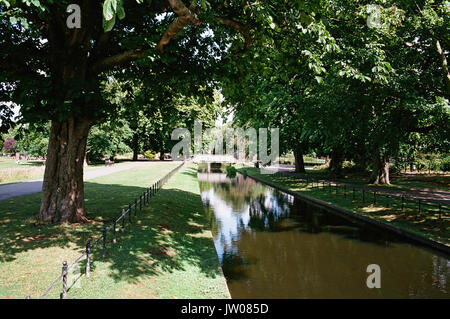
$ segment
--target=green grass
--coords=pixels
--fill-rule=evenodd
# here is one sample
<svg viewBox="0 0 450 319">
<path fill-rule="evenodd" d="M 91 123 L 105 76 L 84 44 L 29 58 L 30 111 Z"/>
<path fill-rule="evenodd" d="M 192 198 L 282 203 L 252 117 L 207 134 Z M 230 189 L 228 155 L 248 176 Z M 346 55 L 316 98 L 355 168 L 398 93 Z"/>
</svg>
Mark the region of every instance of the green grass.
<svg viewBox="0 0 450 319">
<path fill-rule="evenodd" d="M 327 169 L 307 169 L 308 174 L 317 178 L 329 179 L 335 181 L 359 185 L 363 185 L 372 187 L 376 187 L 380 189 L 404 191 L 409 191 L 413 190 L 412 187 L 426 188 L 430 190 L 435 190 L 450 191 L 450 175 L 432 174 L 427 175 L 417 174 L 403 174 L 396 176 L 391 176 L 391 185 L 380 185 L 368 184 L 369 178 L 369 172 L 357 172 L 350 170 L 344 170 L 342 178 L 332 177 Z"/>
<path fill-rule="evenodd" d="M 42 166 L 44 162 L 40 161 L 28 161 L 22 160 L 21 159 L 20 164 L 17 164 L 15 159 L 0 157 L 0 169 L 10 168 L 29 167 L 38 166 Z"/>
<path fill-rule="evenodd" d="M 118 241 L 114 246 L 109 240 L 106 260 L 101 259 L 101 249 L 96 248 L 93 254 L 92 275 L 89 279 L 83 275 L 80 280 L 81 288 L 70 288 L 68 298 L 206 298 L 229 297 L 224 277 L 221 273 L 208 224 L 204 215 L 194 168 L 184 168 L 170 180 L 166 186 L 151 201 L 151 205 L 138 213 L 138 218 L 132 226 L 127 225 L 124 233 L 117 232 Z M 86 207 L 91 223 L 79 225 L 38 225 L 33 218 L 39 207 L 40 194 L 24 196 L 0 203 L 0 211 L 3 216 L 0 225 L 2 237 L 0 244 L 0 298 L 23 298 L 28 295 L 37 298 L 60 274 L 62 261 L 67 260 L 69 264 L 81 254 L 87 240 L 100 235 L 102 226 L 111 222 L 133 199 L 175 167 L 178 163 L 154 163 L 148 166 L 135 168 L 98 178 L 85 183 Z M 60 282 L 49 294 L 48 298 L 58 298 L 62 287 Z M 81 264 L 81 273 L 84 274 L 84 260 Z"/>
<path fill-rule="evenodd" d="M 2 159 L 0 162 L 0 185 L 6 184 L 23 182 L 33 180 L 43 179 L 45 168 L 45 166 L 39 161 L 22 162 L 22 164 L 16 164 L 14 160 L 6 159 Z M 85 171 L 89 171 L 94 170 L 105 167 L 104 162 L 98 163 L 91 164 L 84 168 Z M 119 165 L 132 163 L 132 160 L 119 160 L 114 164 L 114 168 Z"/>
<path fill-rule="evenodd" d="M 404 210 L 401 209 L 401 200 L 394 197 L 389 197 L 389 206 L 387 197 L 378 195 L 376 198 L 376 205 L 373 204 L 373 193 L 366 191 L 364 203 L 361 190 L 356 190 L 354 200 L 352 188 L 347 189 L 345 197 L 343 188 L 339 187 L 337 195 L 335 187 L 318 187 L 312 188 L 311 184 L 307 186 L 304 182 L 294 176 L 285 176 L 260 174 L 259 170 L 252 168 L 239 169 L 242 172 L 247 172 L 247 174 L 272 183 L 288 189 L 335 205 L 369 217 L 418 234 L 445 244 L 450 246 L 450 220 L 449 216 L 442 216 L 439 220 L 438 209 L 427 207 L 426 211 L 422 211 L 419 215 L 417 202 L 409 201 L 405 202 Z"/>
</svg>

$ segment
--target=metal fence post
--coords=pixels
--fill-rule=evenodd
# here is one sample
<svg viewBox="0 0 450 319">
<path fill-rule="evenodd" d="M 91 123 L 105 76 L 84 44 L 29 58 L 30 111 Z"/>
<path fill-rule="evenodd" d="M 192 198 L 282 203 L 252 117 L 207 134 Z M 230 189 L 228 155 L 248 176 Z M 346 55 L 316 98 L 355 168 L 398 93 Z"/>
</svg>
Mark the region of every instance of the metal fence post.
<svg viewBox="0 0 450 319">
<path fill-rule="evenodd" d="M 103 226 L 103 240 L 102 255 L 104 259 L 106 255 L 106 226 Z"/>
<path fill-rule="evenodd" d="M 90 241 L 88 241 L 86 245 L 86 276 L 89 277 L 90 277 L 90 252 L 91 248 L 90 245 Z"/>
<path fill-rule="evenodd" d="M 129 222 L 131 225 L 132 221 L 132 206 L 130 202 L 128 207 L 129 211 Z M 135 208 L 136 210 L 136 207 Z"/>
<path fill-rule="evenodd" d="M 135 199 L 134 204 L 135 205 L 134 210 L 134 214 L 136 217 L 137 209 L 137 199 Z"/>
<path fill-rule="evenodd" d="M 142 195 L 140 195 L 139 200 L 139 210 L 142 210 Z M 135 213 L 136 215 L 136 210 Z"/>
<path fill-rule="evenodd" d="M 122 232 L 124 232 L 125 228 L 125 211 L 126 210 L 122 209 Z"/>
<path fill-rule="evenodd" d="M 68 274 L 67 268 L 68 270 L 67 262 L 65 261 L 63 261 L 62 272 L 62 277 L 63 275 L 62 282 L 63 286 L 62 289 L 61 299 L 66 299 L 67 297 L 67 272 Z"/>
<path fill-rule="evenodd" d="M 113 225 L 113 242 L 115 245 L 116 241 L 116 228 L 117 220 L 114 220 Z"/>
</svg>

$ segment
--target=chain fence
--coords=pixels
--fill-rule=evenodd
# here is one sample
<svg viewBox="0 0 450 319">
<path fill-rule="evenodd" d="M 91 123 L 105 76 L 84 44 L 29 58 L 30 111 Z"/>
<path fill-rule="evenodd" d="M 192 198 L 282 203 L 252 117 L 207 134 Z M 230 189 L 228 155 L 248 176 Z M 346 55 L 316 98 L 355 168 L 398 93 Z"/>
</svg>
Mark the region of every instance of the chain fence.
<svg viewBox="0 0 450 319">
<path fill-rule="evenodd" d="M 102 234 L 92 244 L 90 239 L 87 241 L 86 246 L 83 252 L 72 264 L 68 265 L 66 261 L 63 261 L 61 273 L 54 281 L 44 293 L 38 299 L 44 299 L 52 289 L 54 289 L 62 280 L 62 291 L 60 295 L 60 299 L 67 299 L 68 290 L 67 279 L 70 270 L 84 259 L 86 260 L 85 273 L 85 277 L 90 277 L 91 273 L 92 255 L 93 250 L 97 247 L 102 247 L 102 257 L 105 258 L 106 252 L 107 237 L 108 233 L 112 233 L 112 242 L 115 244 L 117 240 L 117 228 L 118 224 L 124 232 L 127 223 L 126 220 L 128 216 L 128 223 L 131 225 L 133 218 L 137 218 L 137 214 L 138 210 L 142 210 L 144 206 L 149 205 L 151 199 L 165 184 L 184 164 L 184 162 L 168 173 L 168 174 L 148 188 L 133 201 L 129 203 L 128 208 L 121 211 L 121 215 L 115 219 L 109 227 L 103 225 Z M 31 296 L 27 296 L 26 299 L 31 299 Z"/>
<path fill-rule="evenodd" d="M 285 172 L 277 172 L 274 176 L 283 177 L 293 177 L 297 181 L 303 183 L 306 188 L 327 190 L 330 194 L 340 195 L 347 199 L 351 199 L 355 201 L 359 201 L 365 204 L 382 205 L 388 208 L 405 212 L 405 214 L 421 214 L 432 213 L 440 220 L 449 216 L 450 208 L 448 204 L 438 200 L 429 200 L 417 198 L 403 194 L 388 194 L 382 191 L 370 190 L 364 187 L 350 186 L 346 184 L 317 178 L 309 176 L 303 177 L 297 176 L 292 176 Z"/>
</svg>

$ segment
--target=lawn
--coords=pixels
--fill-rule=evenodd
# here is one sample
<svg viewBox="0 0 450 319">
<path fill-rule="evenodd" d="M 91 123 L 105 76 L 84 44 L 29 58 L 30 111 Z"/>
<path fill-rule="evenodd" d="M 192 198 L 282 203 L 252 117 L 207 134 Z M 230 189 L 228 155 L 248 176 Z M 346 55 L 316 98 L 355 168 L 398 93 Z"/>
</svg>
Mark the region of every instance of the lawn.
<svg viewBox="0 0 450 319">
<path fill-rule="evenodd" d="M 0 157 L 0 184 L 30 180 L 42 178 L 44 173 L 44 167 L 42 161 L 28 161 L 22 160 L 20 164 L 16 163 L 15 159 Z"/>
<path fill-rule="evenodd" d="M 441 190 L 450 192 L 450 174 L 438 174 L 434 173 L 428 174 L 415 174 L 411 173 L 405 174 L 391 175 L 390 179 L 391 181 L 391 185 L 380 185 L 368 184 L 369 178 L 369 173 L 365 172 L 360 172 L 349 170 L 344 170 L 342 178 L 336 178 L 330 175 L 329 171 L 325 169 L 307 169 L 308 174 L 317 178 L 330 179 L 334 181 L 344 182 L 346 183 L 363 185 L 385 189 L 398 190 L 403 191 L 414 190 L 415 187 L 422 188 L 432 191 L 437 191 Z"/>
<path fill-rule="evenodd" d="M 422 236 L 450 245 L 450 216 L 442 215 L 440 219 L 437 210 L 429 208 L 425 211 L 422 203 L 422 212 L 418 214 L 418 206 L 416 202 L 405 201 L 403 211 L 401 208 L 401 200 L 397 198 L 381 196 L 375 197 L 375 204 L 373 204 L 373 192 L 366 192 L 363 203 L 362 190 L 355 191 L 355 197 L 353 197 L 353 190 L 349 187 L 345 193 L 340 187 L 336 195 L 336 188 L 326 186 L 324 189 L 322 184 L 318 187 L 313 188 L 294 176 L 285 176 L 261 174 L 258 169 L 252 168 L 239 169 L 241 172 L 245 172 L 249 175 L 288 189 L 335 205 L 369 217 L 415 233 Z"/>
<path fill-rule="evenodd" d="M 180 170 L 151 201 L 151 205 L 137 212 L 138 217 L 131 226 L 127 224 L 124 233 L 118 232 L 118 241 L 114 246 L 109 237 L 106 259 L 101 259 L 101 249 L 94 249 L 90 278 L 84 277 L 84 262 L 81 263 L 81 277 L 69 291 L 68 298 L 208 298 L 229 297 L 224 277 L 220 270 L 208 223 L 204 215 L 194 167 L 188 167 Z M 81 254 L 87 240 L 98 236 L 104 224 L 109 225 L 129 203 L 157 180 L 164 176 L 179 163 L 163 163 L 155 162 L 148 166 L 135 168 L 94 179 L 86 183 L 86 207 L 91 223 L 80 225 L 38 225 L 33 218 L 39 207 L 39 194 L 25 196 L 0 203 L 0 211 L 3 216 L 0 226 L 2 237 L 0 259 L 0 298 L 23 298 L 28 295 L 37 298 L 60 274 L 62 261 L 67 260 L 69 264 Z M 61 282 L 49 293 L 48 298 L 58 298 L 61 288 Z"/>
<path fill-rule="evenodd" d="M 21 164 L 17 164 L 15 160 L 2 158 L 0 160 L 0 185 L 5 184 L 22 182 L 26 181 L 43 179 L 45 168 L 42 161 L 26 161 L 22 160 Z M 104 161 L 101 163 L 96 163 L 88 165 L 83 169 L 86 171 L 90 171 L 105 167 Z M 116 167 L 119 165 L 133 163 L 130 159 L 126 160 L 119 160 L 115 162 L 114 167 Z"/>
</svg>

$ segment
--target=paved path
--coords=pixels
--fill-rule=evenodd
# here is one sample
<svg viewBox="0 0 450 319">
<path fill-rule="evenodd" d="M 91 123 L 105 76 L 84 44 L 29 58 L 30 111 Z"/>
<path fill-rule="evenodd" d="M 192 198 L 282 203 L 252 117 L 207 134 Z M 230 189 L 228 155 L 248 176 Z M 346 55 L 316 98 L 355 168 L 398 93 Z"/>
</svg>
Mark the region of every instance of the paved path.
<svg viewBox="0 0 450 319">
<path fill-rule="evenodd" d="M 17 183 L 8 184 L 4 185 L 0 185 L 0 201 L 4 201 L 12 198 L 29 194 L 37 193 L 42 191 L 42 186 L 43 182 L 41 178 L 40 180 L 35 180 Z M 141 166 L 147 165 L 151 162 L 135 162 L 131 163 L 117 164 L 109 167 L 103 167 L 95 169 L 87 170 L 84 173 L 84 180 L 87 180 L 129 169 Z"/>
</svg>

